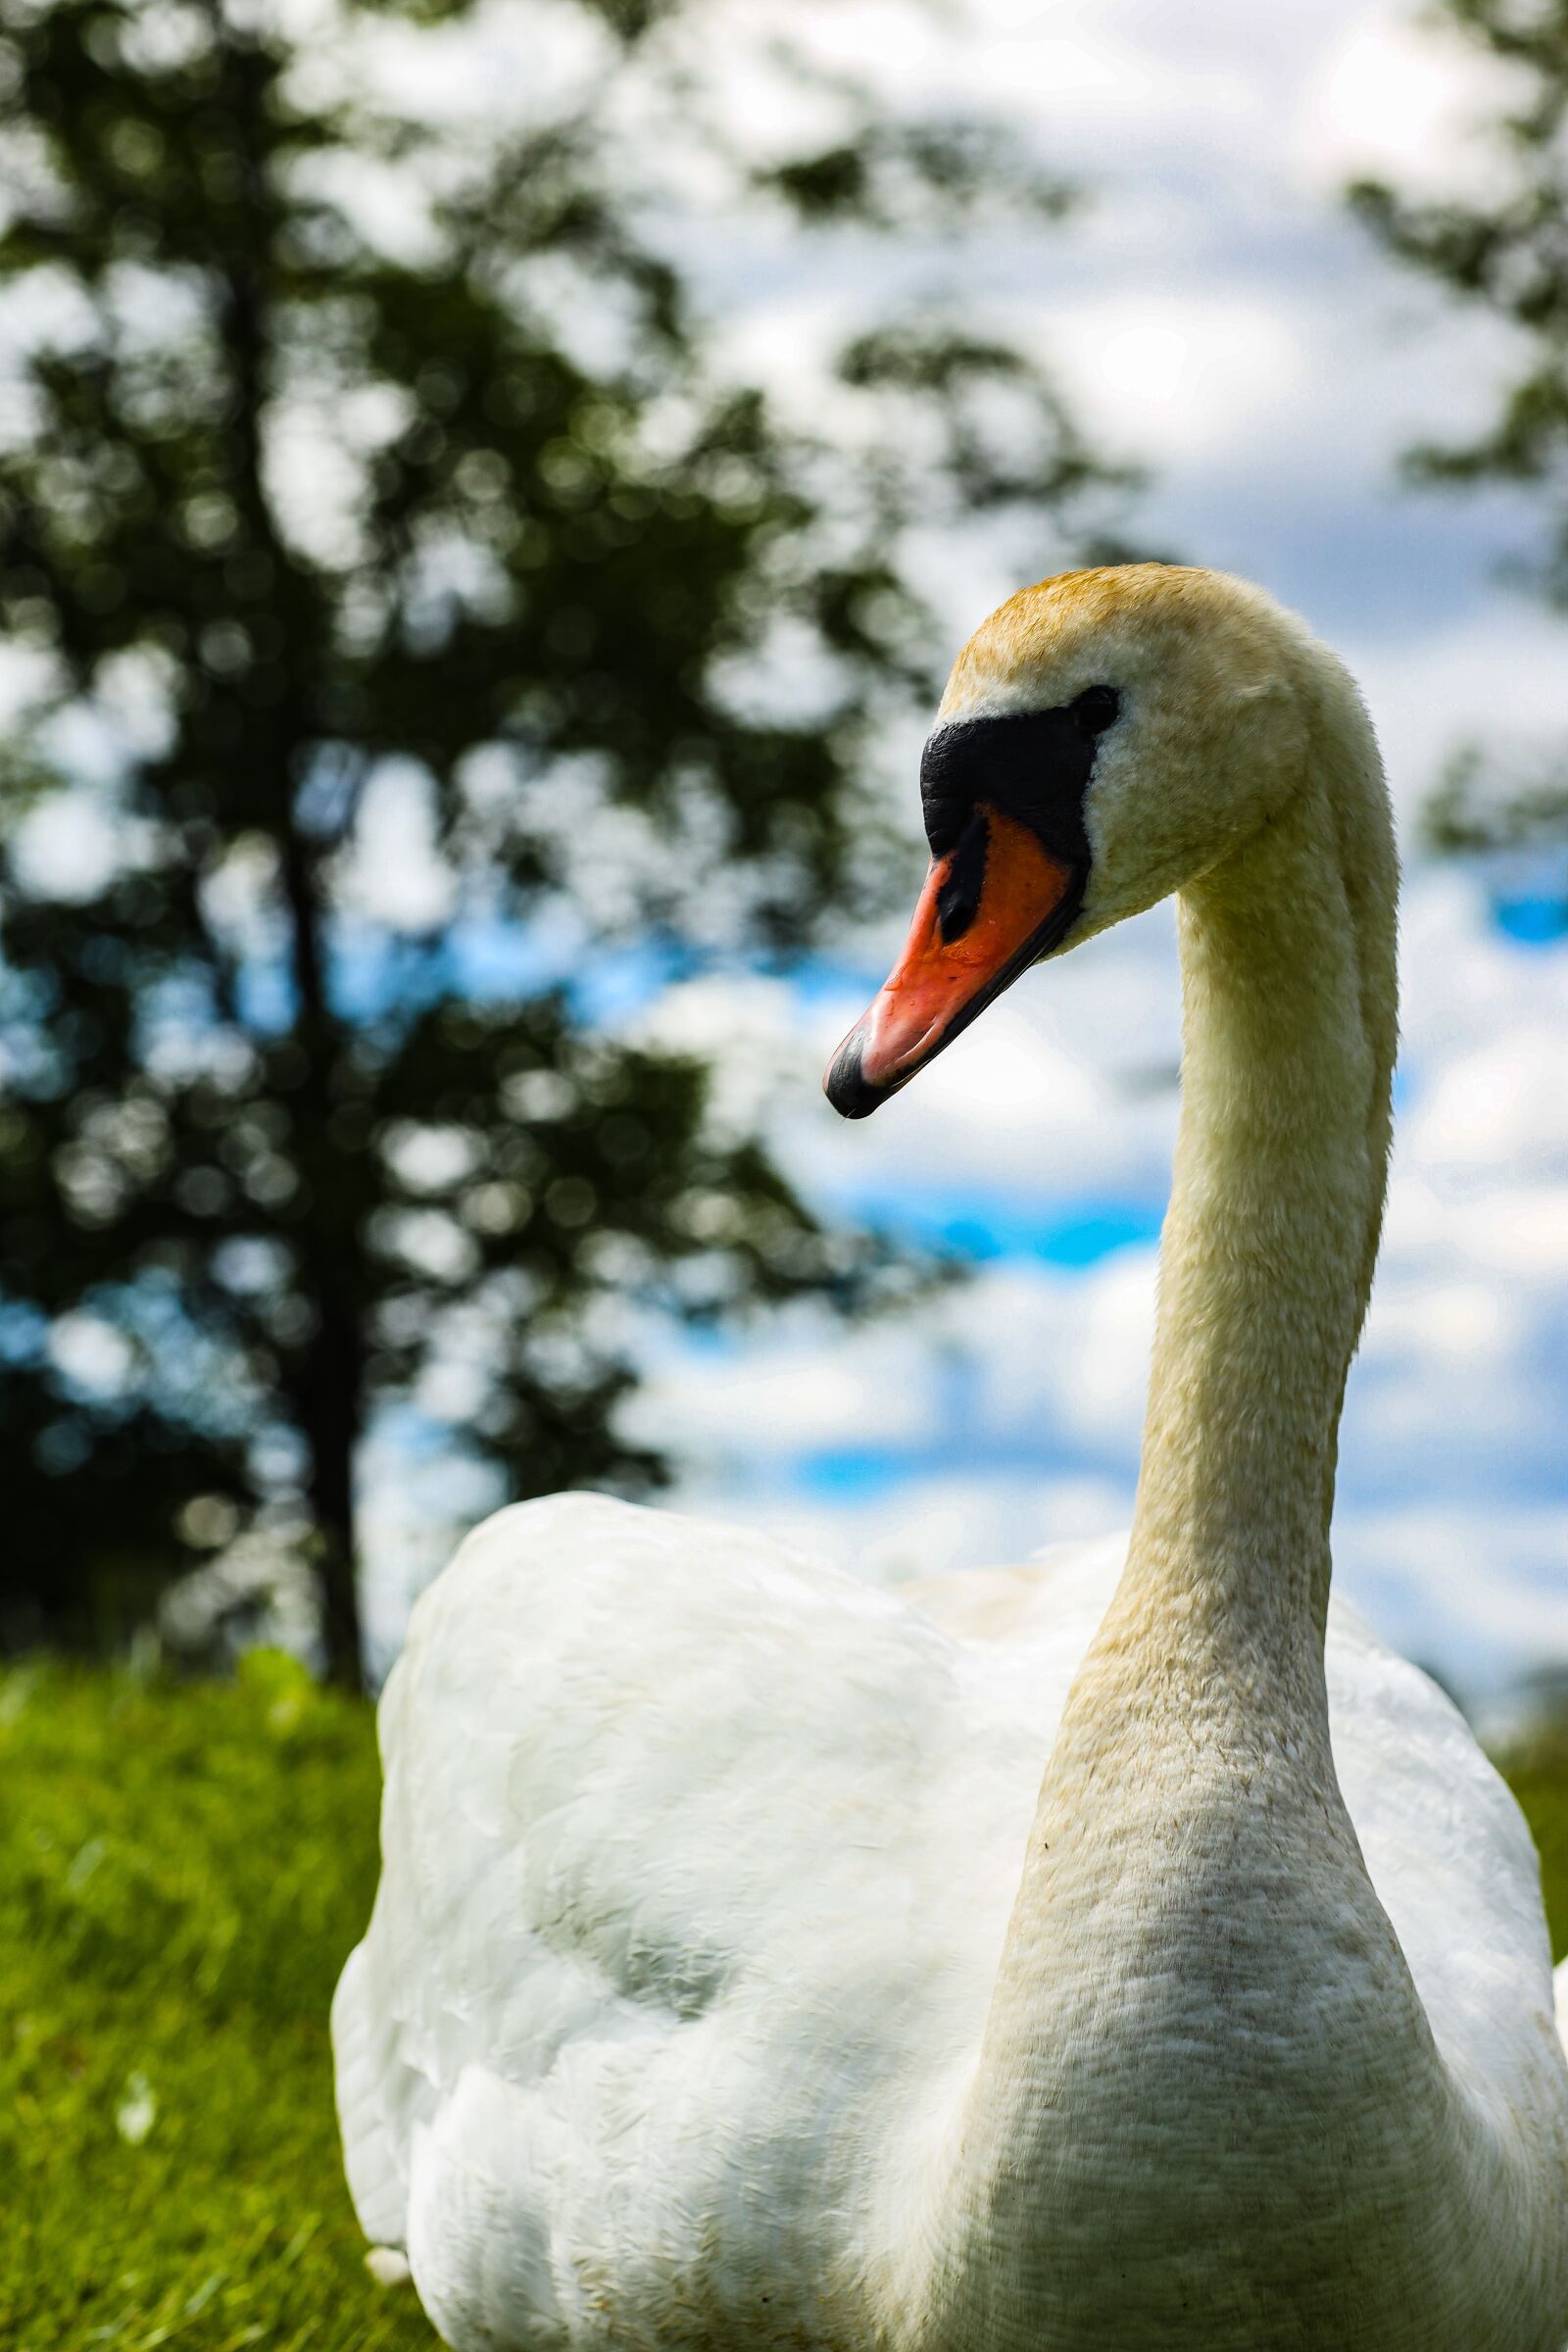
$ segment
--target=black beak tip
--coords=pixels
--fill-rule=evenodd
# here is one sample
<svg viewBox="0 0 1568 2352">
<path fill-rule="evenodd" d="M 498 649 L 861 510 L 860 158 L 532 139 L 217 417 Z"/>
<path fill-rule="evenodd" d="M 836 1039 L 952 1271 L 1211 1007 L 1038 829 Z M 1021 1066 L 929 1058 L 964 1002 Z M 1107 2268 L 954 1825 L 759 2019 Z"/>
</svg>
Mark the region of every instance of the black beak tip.
<svg viewBox="0 0 1568 2352">
<path fill-rule="evenodd" d="M 858 1028 L 848 1036 L 838 1050 L 824 1079 L 824 1093 L 832 1105 L 845 1119 L 859 1120 L 871 1114 L 886 1098 L 887 1090 L 873 1085 L 864 1078 L 861 1067 L 862 1038 Z"/>
</svg>

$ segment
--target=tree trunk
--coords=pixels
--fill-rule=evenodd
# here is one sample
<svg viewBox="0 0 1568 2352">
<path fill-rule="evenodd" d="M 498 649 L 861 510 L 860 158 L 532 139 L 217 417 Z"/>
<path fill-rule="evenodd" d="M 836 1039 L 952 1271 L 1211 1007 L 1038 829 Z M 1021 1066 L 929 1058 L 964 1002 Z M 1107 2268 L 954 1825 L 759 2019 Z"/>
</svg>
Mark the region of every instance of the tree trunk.
<svg viewBox="0 0 1568 2352">
<path fill-rule="evenodd" d="M 291 965 L 298 998 L 294 1036 L 305 1056 L 305 1076 L 295 1098 L 293 1157 L 313 1200 L 301 1236 L 300 1285 L 314 1311 L 314 1328 L 289 1386 L 308 1458 L 306 1490 L 313 1517 L 323 1594 L 323 1637 L 330 1680 L 356 1690 L 363 1684 L 363 1650 L 357 1588 L 355 1468 L 364 1416 L 363 1287 L 360 1233 L 330 1124 L 340 1042 L 327 999 L 318 878 L 312 857 L 294 825 L 286 821 L 281 839 L 283 895 L 291 917 Z"/>
<path fill-rule="evenodd" d="M 318 1325 L 302 1365 L 296 1412 L 309 1454 L 307 1489 L 317 1539 L 317 1564 L 322 1587 L 322 1632 L 329 1680 L 355 1690 L 363 1687 L 364 1664 L 355 1534 L 355 1466 L 361 1430 L 362 1351 L 357 1307 L 329 1276 L 318 1300 Z"/>
<path fill-rule="evenodd" d="M 330 1126 L 344 1043 L 329 1001 L 319 843 L 305 838 L 298 821 L 294 795 L 318 749 L 319 732 L 314 699 L 317 614 L 301 573 L 279 533 L 266 486 L 264 453 L 270 348 L 269 297 L 272 192 L 257 158 L 266 140 L 246 126 L 270 86 L 245 41 L 225 35 L 230 99 L 240 130 L 234 153 L 249 218 L 250 247 L 225 273 L 220 302 L 222 336 L 234 378 L 232 491 L 250 547 L 266 557 L 268 616 L 284 619 L 286 690 L 276 702 L 248 712 L 241 753 L 255 776 L 252 805 L 271 804 L 295 996 L 293 1038 L 303 1056 L 304 1074 L 293 1098 L 293 1159 L 311 1199 L 304 1224 L 278 1228 L 299 1252 L 298 1286 L 313 1310 L 313 1332 L 283 1381 L 307 1458 L 305 1493 L 314 1524 L 327 1674 L 333 1682 L 356 1690 L 364 1685 L 355 1531 L 355 1467 L 364 1417 L 364 1297 L 361 1246 L 352 1187 L 345 1189 Z"/>
</svg>

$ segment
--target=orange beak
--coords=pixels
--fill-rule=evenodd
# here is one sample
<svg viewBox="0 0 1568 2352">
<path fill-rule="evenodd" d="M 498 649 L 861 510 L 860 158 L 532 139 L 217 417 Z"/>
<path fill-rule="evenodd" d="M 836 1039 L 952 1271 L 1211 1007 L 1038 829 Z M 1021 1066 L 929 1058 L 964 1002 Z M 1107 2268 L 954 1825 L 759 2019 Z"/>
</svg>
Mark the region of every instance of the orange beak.
<svg viewBox="0 0 1568 2352">
<path fill-rule="evenodd" d="M 1079 910 L 1087 870 L 1051 854 L 1029 827 L 982 801 L 952 853 L 932 861 L 903 953 L 871 1006 L 839 1047 L 823 1082 L 833 1107 L 849 1119 L 866 1116 L 937 1054 L 1026 968 L 1058 942 Z"/>
</svg>

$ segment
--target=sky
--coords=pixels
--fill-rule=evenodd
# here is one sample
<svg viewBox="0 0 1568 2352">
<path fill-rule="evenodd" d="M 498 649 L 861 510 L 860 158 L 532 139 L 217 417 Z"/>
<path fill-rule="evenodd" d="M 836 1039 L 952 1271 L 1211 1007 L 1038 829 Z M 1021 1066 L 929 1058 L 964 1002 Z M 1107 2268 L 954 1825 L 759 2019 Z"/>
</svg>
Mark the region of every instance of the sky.
<svg viewBox="0 0 1568 2352">
<path fill-rule="evenodd" d="M 1386 1241 L 1365 1342 L 1347 1397 L 1335 1544 L 1338 1576 L 1379 1629 L 1486 1711 L 1526 1674 L 1568 1671 L 1568 942 L 1530 937 L 1505 876 L 1434 866 L 1416 854 L 1411 818 L 1456 743 L 1523 759 L 1563 730 L 1568 635 L 1496 576 L 1502 559 L 1533 544 L 1528 498 L 1415 496 L 1397 482 L 1396 453 L 1412 439 L 1479 428 L 1519 355 L 1506 334 L 1394 269 L 1343 209 L 1349 176 L 1382 172 L 1409 191 L 1487 186 L 1498 168 L 1480 127 L 1509 82 L 1393 0 L 796 0 L 791 28 L 907 106 L 970 98 L 1010 118 L 1042 161 L 1081 184 L 1086 202 L 1068 225 L 965 247 L 963 284 L 980 313 L 1032 344 L 1055 370 L 1096 446 L 1150 468 L 1131 519 L 1146 542 L 1255 579 L 1306 617 L 1359 678 L 1379 729 L 1406 847 L 1398 1125 Z M 606 1002 L 605 1017 L 715 1056 L 723 1114 L 759 1120 L 812 1201 L 963 1252 L 972 1279 L 911 1317 L 845 1333 L 811 1312 L 718 1340 L 641 1330 L 645 1384 L 626 1419 L 678 1463 L 667 1504 L 784 1531 L 873 1577 L 994 1562 L 1126 1525 L 1136 1481 L 1157 1250 L 1177 1107 L 1178 972 L 1168 906 L 1028 978 L 869 1125 L 842 1125 L 819 1095 L 822 1063 L 885 974 L 899 926 L 882 924 L 791 979 L 717 973 Z M 927 250 L 841 246 L 719 218 L 687 225 L 687 252 L 726 363 L 808 408 L 824 397 L 815 358 L 874 302 L 924 289 L 937 263 Z M 366 1463 L 372 1642 L 384 1659 L 456 1526 L 484 1500 L 440 1452 L 388 1437 Z M 552 49 L 549 9 L 496 0 L 430 74 L 428 45 L 388 35 L 381 68 L 416 78 L 420 102 L 455 111 L 583 70 Z M 389 775 L 375 803 L 364 909 L 394 926 L 424 921 L 440 889 L 417 800 Z M 733 134 L 765 148 L 783 96 L 759 61 L 763 0 L 710 0 L 703 39 L 734 65 Z M 1030 571 L 978 535 L 927 551 L 953 647 Z M 450 1366 L 422 1402 L 438 1425 L 463 1411 Z"/>
<path fill-rule="evenodd" d="M 1152 468 L 1138 526 L 1188 559 L 1250 575 L 1298 612 L 1350 662 L 1375 713 L 1402 829 L 1457 741 L 1525 757 L 1564 719 L 1563 629 L 1495 578 L 1499 559 L 1531 542 L 1526 501 L 1417 497 L 1397 485 L 1396 454 L 1409 439 L 1478 426 L 1515 356 L 1507 338 L 1394 270 L 1337 202 L 1348 176 L 1384 172 L 1408 189 L 1485 185 L 1495 166 L 1476 125 L 1508 85 L 1399 8 L 1348 0 L 984 0 L 940 26 L 898 0 L 866 8 L 842 0 L 812 35 L 906 101 L 961 91 L 1002 109 L 1092 198 L 1070 230 L 967 257 L 983 304 L 1051 356 L 1093 435 Z M 879 1578 L 996 1561 L 1126 1524 L 1136 1480 L 1156 1259 L 1176 1112 L 1178 974 L 1168 906 L 1028 979 L 870 1125 L 841 1126 L 818 1093 L 822 1062 L 885 972 L 893 932 L 793 980 L 705 975 L 627 1014 L 645 1034 L 712 1051 L 728 1109 L 760 1117 L 810 1199 L 965 1250 L 973 1279 L 914 1318 L 845 1333 L 810 1315 L 724 1341 L 646 1335 L 647 1384 L 629 1418 L 682 1464 L 669 1504 L 777 1529 Z M 1367 1333 L 1347 1399 L 1335 1541 L 1338 1577 L 1378 1628 L 1485 1710 L 1524 1675 L 1568 1666 L 1568 941 L 1525 939 L 1497 879 L 1410 858 L 1404 893 L 1399 1119 L 1386 1241 Z M 831 269 L 802 240 L 757 247 L 715 235 L 702 256 L 710 307 L 736 360 L 809 397 L 802 357 L 866 299 L 869 262 Z M 990 572 L 986 553 L 957 551 L 950 583 L 954 644 L 1022 577 Z M 418 1547 L 398 1567 L 390 1530 L 377 1622 L 392 1637 Z M 765 136 L 766 84 L 746 99 Z"/>
</svg>

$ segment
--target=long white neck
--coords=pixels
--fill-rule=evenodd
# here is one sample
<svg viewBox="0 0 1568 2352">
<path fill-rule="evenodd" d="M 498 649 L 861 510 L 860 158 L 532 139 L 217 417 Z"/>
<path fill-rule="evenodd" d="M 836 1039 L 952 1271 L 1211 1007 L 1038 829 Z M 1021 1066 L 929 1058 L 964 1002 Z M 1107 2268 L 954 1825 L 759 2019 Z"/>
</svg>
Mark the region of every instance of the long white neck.
<svg viewBox="0 0 1568 2352">
<path fill-rule="evenodd" d="M 1369 1879 L 1337 1784 L 1329 1741 L 1323 1660 L 1336 1433 L 1347 1371 L 1364 1314 L 1383 1202 L 1395 1037 L 1395 858 L 1377 751 L 1348 683 L 1328 663 L 1316 679 L 1307 771 L 1285 812 L 1183 896 L 1184 1096 L 1137 1510 L 1125 1578 L 1070 1693 L 1045 1781 L 977 2065 L 931 2180 L 916 2292 L 932 2341 L 961 2346 L 1152 2343 L 1459 2348 L 1432 2318 L 1449 2232 L 1496 2186 Z"/>
<path fill-rule="evenodd" d="M 1097 1696 L 1111 1654 L 1141 1680 L 1152 1670 L 1183 1690 L 1211 1684 L 1254 1705 L 1277 1677 L 1298 1703 L 1292 1732 L 1327 1733 L 1321 1685 L 1337 1436 L 1346 1377 L 1365 1311 L 1384 1201 L 1396 1023 L 1394 856 L 1379 774 L 1355 774 L 1355 751 L 1375 762 L 1369 735 L 1359 745 L 1341 728 L 1329 739 L 1289 809 L 1184 896 L 1181 911 L 1185 1034 L 1183 1109 L 1161 1253 L 1159 1304 L 1138 1501 L 1126 1578 L 1097 1661 Z"/>
</svg>

